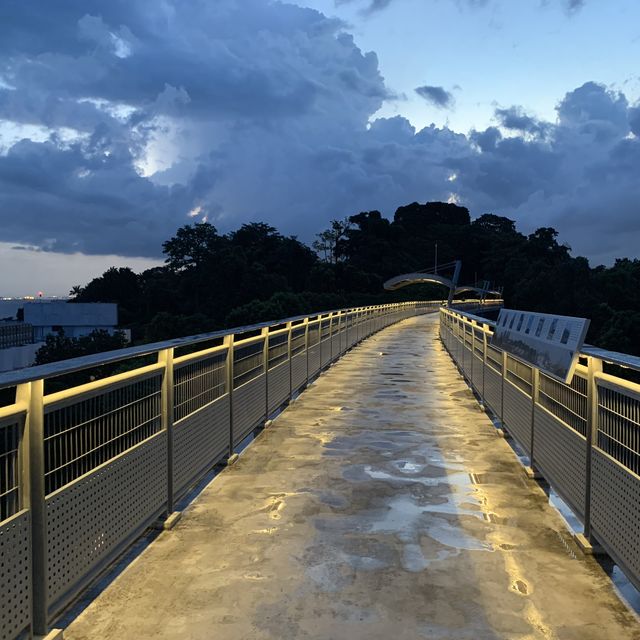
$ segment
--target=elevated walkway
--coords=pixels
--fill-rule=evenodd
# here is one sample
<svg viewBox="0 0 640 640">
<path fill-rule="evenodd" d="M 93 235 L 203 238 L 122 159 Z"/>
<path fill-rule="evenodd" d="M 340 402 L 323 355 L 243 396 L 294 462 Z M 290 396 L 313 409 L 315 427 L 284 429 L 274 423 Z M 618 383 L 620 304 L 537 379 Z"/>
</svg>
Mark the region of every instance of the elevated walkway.
<svg viewBox="0 0 640 640">
<path fill-rule="evenodd" d="M 337 362 L 275 420 L 239 458 L 202 491 L 173 530 L 164 532 L 65 629 L 66 640 L 170 638 L 197 640 L 221 639 L 414 640 L 420 638 L 444 640 L 524 639 L 591 640 L 639 638 L 637 621 L 618 598 L 607 575 L 593 558 L 580 554 L 560 517 L 539 485 L 525 476 L 523 468 L 480 407 L 438 339 L 438 318 L 436 314 L 409 318 L 370 337 Z"/>
</svg>

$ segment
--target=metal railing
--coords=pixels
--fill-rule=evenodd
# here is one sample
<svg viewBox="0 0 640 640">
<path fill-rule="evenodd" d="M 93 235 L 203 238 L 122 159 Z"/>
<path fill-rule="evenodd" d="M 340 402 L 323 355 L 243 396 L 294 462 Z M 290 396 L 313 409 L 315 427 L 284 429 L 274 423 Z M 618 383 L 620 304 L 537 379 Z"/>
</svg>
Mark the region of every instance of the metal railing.
<svg viewBox="0 0 640 640">
<path fill-rule="evenodd" d="M 592 551 L 600 547 L 613 558 L 636 587 L 640 589 L 640 384 L 603 372 L 607 364 L 640 372 L 640 358 L 585 346 L 581 352 L 575 374 L 570 384 L 557 381 L 536 368 L 489 344 L 496 323 L 463 311 L 442 308 L 440 312 L 440 336 L 444 345 L 464 376 L 482 400 L 499 419 L 504 430 L 515 439 L 529 459 L 530 475 L 546 479 L 584 525 L 584 535 L 576 536 L 582 546 Z"/>
<path fill-rule="evenodd" d="M 307 385 L 319 372 L 364 338 L 392 323 L 417 314 L 437 311 L 442 301 L 394 304 L 334 311 L 89 356 L 0 375 L 0 388 L 15 388 L 15 400 L 0 410 L 0 639 L 13 639 L 29 633 L 45 634 L 52 618 L 149 526 L 172 512 L 177 501 L 212 468 L 232 455 L 240 443 Z M 48 384 L 71 374 L 77 376 L 73 387 L 49 393 Z M 119 366 L 120 372 L 91 380 L 89 372 Z M 86 377 L 78 384 L 77 375 Z"/>
</svg>

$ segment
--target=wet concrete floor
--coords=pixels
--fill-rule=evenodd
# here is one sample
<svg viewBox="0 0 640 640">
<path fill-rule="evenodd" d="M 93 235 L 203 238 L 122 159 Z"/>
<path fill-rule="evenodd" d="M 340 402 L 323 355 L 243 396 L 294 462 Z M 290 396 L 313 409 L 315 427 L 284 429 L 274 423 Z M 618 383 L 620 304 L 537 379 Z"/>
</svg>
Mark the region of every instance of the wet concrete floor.
<svg viewBox="0 0 640 640">
<path fill-rule="evenodd" d="M 437 338 L 437 317 L 424 315 L 391 327 L 362 343 L 324 374 L 245 451 L 236 465 L 222 472 L 187 509 L 175 529 L 161 534 L 65 631 L 66 640 L 163 638 L 200 640 L 219 639 L 410 640 L 424 638 L 442 640 L 524 639 L 590 640 L 640 638 L 640 624 L 617 597 L 606 574 L 594 560 L 579 553 L 561 519 L 537 484 L 526 478 L 514 454 L 479 407 Z"/>
</svg>

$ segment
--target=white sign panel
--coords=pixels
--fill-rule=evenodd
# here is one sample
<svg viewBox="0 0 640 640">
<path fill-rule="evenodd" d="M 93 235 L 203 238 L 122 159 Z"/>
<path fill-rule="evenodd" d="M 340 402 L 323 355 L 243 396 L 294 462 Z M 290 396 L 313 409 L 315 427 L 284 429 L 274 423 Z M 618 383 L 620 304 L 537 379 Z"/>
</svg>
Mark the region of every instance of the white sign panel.
<svg viewBox="0 0 640 640">
<path fill-rule="evenodd" d="M 590 323 L 588 319 L 505 309 L 501 309 L 491 341 L 491 345 L 501 349 L 538 368 L 545 373 L 566 383 L 570 382 Z"/>
</svg>

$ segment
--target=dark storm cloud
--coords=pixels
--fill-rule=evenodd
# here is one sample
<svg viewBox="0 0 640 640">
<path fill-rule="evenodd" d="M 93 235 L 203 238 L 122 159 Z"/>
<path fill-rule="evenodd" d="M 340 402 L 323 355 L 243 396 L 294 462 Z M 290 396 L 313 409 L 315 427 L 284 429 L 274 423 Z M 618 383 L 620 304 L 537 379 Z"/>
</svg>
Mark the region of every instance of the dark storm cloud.
<svg viewBox="0 0 640 640">
<path fill-rule="evenodd" d="M 223 231 L 252 220 L 263 220 L 308 241 L 332 219 L 374 208 L 391 215 L 398 205 L 417 200 L 462 200 L 476 215 L 488 211 L 516 217 L 526 230 L 545 225 L 557 227 L 577 250 L 604 259 L 616 254 L 637 254 L 640 153 L 640 106 L 628 104 L 626 97 L 592 81 L 568 93 L 557 106 L 557 122 L 541 122 L 517 106 L 497 110 L 497 126 L 465 135 L 433 126 L 417 131 L 405 118 L 371 119 L 389 95 L 373 53 L 362 53 L 341 24 L 309 9 L 258 0 L 191 0 L 189 12 L 179 0 L 160 3 L 138 2 L 65 2 L 53 13 L 46 2 L 4 3 L 0 23 L 0 119 L 5 121 L 0 132 L 0 240 L 55 251 L 154 256 L 179 225 L 206 217 Z M 46 15 L 48 28 L 37 27 Z"/>
<path fill-rule="evenodd" d="M 640 137 L 640 107 L 636 107 L 629 110 L 629 122 L 630 128 L 634 135 Z"/>
<path fill-rule="evenodd" d="M 403 0 L 335 0 L 336 7 L 343 4 L 359 4 L 364 5 L 363 14 L 370 14 L 387 8 L 390 4 L 394 3 L 399 4 Z M 541 0 L 541 4 L 545 5 L 553 2 L 557 2 L 564 6 L 569 14 L 575 13 L 585 6 L 587 0 Z M 481 8 L 490 4 L 493 0 L 456 0 L 457 4 L 462 7 Z"/>
<path fill-rule="evenodd" d="M 451 109 L 454 105 L 455 102 L 453 94 L 447 91 L 443 87 L 437 86 L 430 86 L 426 85 L 415 88 L 415 92 L 429 103 L 434 106 L 441 109 Z"/>
<path fill-rule="evenodd" d="M 527 134 L 536 135 L 545 135 L 549 128 L 548 124 L 539 121 L 532 117 L 527 115 L 522 108 L 514 106 L 507 109 L 495 109 L 495 115 L 502 127 L 512 130 Z"/>
<path fill-rule="evenodd" d="M 576 11 L 582 8 L 586 4 L 586 0 L 567 0 L 567 8 L 571 11 Z"/>
</svg>

